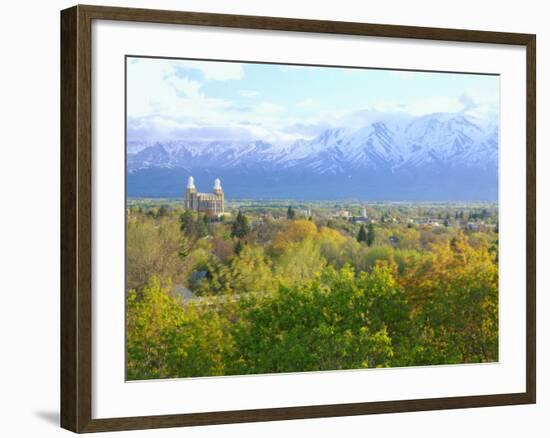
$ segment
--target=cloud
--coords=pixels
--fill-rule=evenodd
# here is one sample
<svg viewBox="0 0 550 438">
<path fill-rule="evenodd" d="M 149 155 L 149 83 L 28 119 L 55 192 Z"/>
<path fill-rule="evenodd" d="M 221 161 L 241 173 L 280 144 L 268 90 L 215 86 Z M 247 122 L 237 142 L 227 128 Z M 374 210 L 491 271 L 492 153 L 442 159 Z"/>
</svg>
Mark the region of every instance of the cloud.
<svg viewBox="0 0 550 438">
<path fill-rule="evenodd" d="M 221 140 L 237 140 L 244 141 L 259 139 L 275 143 L 290 143 L 297 139 L 310 139 L 330 127 L 361 127 L 374 117 L 379 117 L 381 113 L 401 113 L 402 117 L 417 116 L 439 112 L 466 112 L 471 115 L 482 116 L 498 109 L 498 91 L 494 88 L 478 89 L 463 89 L 454 96 L 431 93 L 425 97 L 414 100 L 405 94 L 394 98 L 376 101 L 350 98 L 342 104 L 326 105 L 331 99 L 322 91 L 318 94 L 305 92 L 299 97 L 287 90 L 272 100 L 261 97 L 261 83 L 243 81 L 226 84 L 211 84 L 213 80 L 237 80 L 245 73 L 242 65 L 234 63 L 218 63 L 133 58 L 129 60 L 127 83 L 127 131 L 129 140 L 173 140 L 182 139 L 202 141 Z M 299 66 L 273 66 L 277 71 L 284 68 L 288 71 L 304 68 Z M 212 95 L 221 85 L 224 90 L 235 90 L 236 93 L 218 92 Z M 284 80 L 278 85 L 284 88 Z M 390 72 L 397 74 L 412 72 Z"/>
<path fill-rule="evenodd" d="M 238 99 L 234 100 L 211 97 L 204 91 L 208 80 L 197 75 L 197 68 L 186 69 L 177 61 L 152 59 L 133 59 L 128 63 L 127 94 L 127 131 L 129 140 L 169 140 L 182 139 L 207 141 L 218 140 L 245 140 L 260 139 L 276 142 L 289 142 L 295 139 L 296 135 L 284 131 L 284 106 L 268 101 L 261 101 L 251 106 Z M 260 94 L 249 90 L 243 90 L 250 96 Z"/>
<path fill-rule="evenodd" d="M 467 110 L 472 109 L 478 106 L 478 104 L 473 97 L 466 92 L 462 94 L 461 94 L 458 99 L 461 104 L 462 104 L 464 108 L 462 109 Z"/>
<path fill-rule="evenodd" d="M 177 92 L 182 93 L 185 97 L 192 98 L 199 98 L 203 97 L 200 92 L 201 86 L 199 82 L 191 80 L 186 77 L 181 78 L 177 77 L 171 77 L 167 82 L 172 85 Z"/>
<path fill-rule="evenodd" d="M 314 103 L 313 99 L 309 98 L 307 99 L 305 99 L 297 103 L 296 106 L 302 108 L 311 107 L 315 104 Z"/>
<path fill-rule="evenodd" d="M 256 91 L 252 90 L 240 90 L 239 93 L 241 96 L 246 97 L 255 97 L 260 95 L 260 93 Z"/>
<path fill-rule="evenodd" d="M 244 76 L 243 63 L 231 62 L 207 61 L 178 61 L 178 68 L 184 68 L 197 70 L 201 72 L 207 80 L 218 80 L 222 81 L 227 80 L 241 80 Z"/>
<path fill-rule="evenodd" d="M 315 137 L 325 130 L 334 126 L 329 123 L 321 120 L 319 121 L 314 121 L 303 123 L 298 122 L 283 128 L 283 131 L 287 133 L 296 137 L 305 138 L 313 138 Z"/>
<path fill-rule="evenodd" d="M 373 105 L 373 109 L 380 112 L 405 112 L 414 116 L 445 112 L 450 113 L 466 112 L 470 114 L 480 116 L 497 111 L 498 105 L 497 99 L 489 93 L 484 94 L 473 90 L 467 90 L 457 96 L 433 96 L 421 99 L 405 104 L 401 102 L 389 100 L 379 101 Z"/>
<path fill-rule="evenodd" d="M 265 114 L 274 113 L 278 113 L 282 111 L 283 111 L 284 107 L 280 105 L 269 102 L 263 102 L 255 106 L 251 109 L 255 112 Z"/>
</svg>

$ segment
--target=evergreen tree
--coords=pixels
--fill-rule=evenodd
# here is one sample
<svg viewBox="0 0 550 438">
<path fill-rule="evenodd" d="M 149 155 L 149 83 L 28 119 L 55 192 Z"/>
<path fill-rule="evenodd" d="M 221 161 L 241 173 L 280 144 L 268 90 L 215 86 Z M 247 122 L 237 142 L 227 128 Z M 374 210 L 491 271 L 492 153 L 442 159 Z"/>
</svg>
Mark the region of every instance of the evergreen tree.
<svg viewBox="0 0 550 438">
<path fill-rule="evenodd" d="M 245 237 L 250 231 L 250 226 L 247 217 L 239 210 L 236 218 L 232 225 L 231 235 L 235 238 L 235 237 L 240 239 Z"/>
<path fill-rule="evenodd" d="M 195 228 L 197 237 L 202 238 L 200 237 L 204 237 L 208 235 L 208 228 L 206 222 L 207 220 L 206 215 L 202 215 L 197 217 L 196 224 Z"/>
<path fill-rule="evenodd" d="M 167 215 L 168 215 L 169 210 L 168 210 L 167 206 L 163 205 L 162 204 L 157 213 L 157 217 L 163 217 Z"/>
<path fill-rule="evenodd" d="M 360 242 L 366 242 L 367 240 L 367 233 L 365 228 L 364 225 L 361 225 L 357 237 L 357 241 Z"/>
<path fill-rule="evenodd" d="M 372 223 L 369 223 L 368 228 L 367 236 L 366 238 L 366 242 L 369 247 L 374 243 L 375 238 L 375 234 L 374 227 Z"/>
<path fill-rule="evenodd" d="M 180 217 L 180 230 L 186 235 L 193 238 L 200 238 L 204 237 L 208 235 L 207 219 L 205 215 L 200 215 L 193 212 L 187 209 Z"/>
<path fill-rule="evenodd" d="M 242 251 L 244 247 L 243 241 L 239 239 L 236 244 L 234 248 L 234 254 L 238 256 Z"/>
<path fill-rule="evenodd" d="M 289 206 L 287 210 L 287 219 L 290 220 L 296 219 L 295 218 L 296 214 L 294 209 L 291 207 L 293 206 Z"/>
<path fill-rule="evenodd" d="M 191 210 L 186 210 L 180 217 L 180 230 L 185 234 L 189 236 L 194 236 L 196 233 L 196 222 L 195 215 Z"/>
</svg>

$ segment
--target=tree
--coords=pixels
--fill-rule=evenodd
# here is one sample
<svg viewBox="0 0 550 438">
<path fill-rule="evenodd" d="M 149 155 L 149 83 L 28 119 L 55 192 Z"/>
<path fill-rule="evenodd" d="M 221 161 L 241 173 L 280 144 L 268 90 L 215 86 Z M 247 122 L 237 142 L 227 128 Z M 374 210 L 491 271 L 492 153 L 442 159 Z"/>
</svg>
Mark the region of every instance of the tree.
<svg viewBox="0 0 550 438">
<path fill-rule="evenodd" d="M 127 296 L 126 331 L 127 375 L 129 380 L 225 375 L 223 358 L 229 354 L 227 350 L 231 348 L 231 343 L 228 337 L 230 322 L 218 313 L 210 310 L 208 304 L 193 303 L 183 304 L 170 296 L 168 290 L 162 288 L 157 277 L 153 276 L 141 291 L 130 290 Z"/>
<path fill-rule="evenodd" d="M 367 240 L 367 233 L 365 228 L 363 224 L 362 224 L 359 230 L 357 237 L 357 241 L 360 242 L 366 242 Z"/>
<path fill-rule="evenodd" d="M 498 360 L 498 267 L 496 259 L 485 243 L 473 249 L 464 233 L 458 233 L 451 241 L 433 245 L 431 252 L 416 263 L 409 265 L 400 279 L 401 284 L 409 301 L 412 305 L 415 325 L 419 331 L 416 364 L 445 364 L 489 362 Z"/>
<path fill-rule="evenodd" d="M 281 231 L 276 234 L 273 241 L 273 248 L 278 252 L 283 252 L 294 242 L 298 242 L 310 238 L 316 237 L 318 230 L 316 224 L 312 221 L 302 219 L 298 219 L 287 223 L 284 230 Z"/>
<path fill-rule="evenodd" d="M 196 232 L 196 218 L 194 213 L 190 210 L 186 210 L 180 217 L 180 230 L 188 236 L 195 236 Z"/>
<path fill-rule="evenodd" d="M 369 247 L 373 245 L 375 238 L 375 234 L 374 225 L 371 223 L 369 223 L 368 228 L 368 230 L 366 238 L 366 242 Z"/>
<path fill-rule="evenodd" d="M 126 279 L 128 288 L 142 288 L 152 275 L 157 275 L 164 284 L 170 279 L 174 282 L 181 280 L 184 275 L 186 267 L 180 254 L 188 253 L 188 239 L 179 232 L 177 221 L 170 218 L 165 218 L 156 220 L 145 218 L 141 220 L 130 217 L 127 222 L 126 237 L 126 258 L 127 264 Z"/>
<path fill-rule="evenodd" d="M 395 250 L 389 246 L 376 246 L 368 249 L 364 257 L 364 266 L 367 271 L 371 271 L 375 266 L 381 262 L 385 262 L 387 264 L 392 264 L 394 261 Z"/>
<path fill-rule="evenodd" d="M 196 220 L 195 229 L 196 235 L 199 239 L 208 235 L 208 231 L 207 222 L 208 219 L 206 215 L 202 215 L 202 216 L 199 215 Z"/>
<path fill-rule="evenodd" d="M 168 215 L 169 211 L 169 210 L 167 206 L 163 204 L 158 210 L 157 215 L 157 217 L 163 217 Z"/>
<path fill-rule="evenodd" d="M 238 256 L 240 254 L 244 247 L 243 241 L 239 239 L 235 245 L 234 248 L 234 254 Z"/>
<path fill-rule="evenodd" d="M 180 230 L 186 235 L 194 239 L 204 237 L 208 235 L 208 228 L 207 224 L 208 218 L 206 215 L 198 214 L 190 210 L 186 210 L 180 217 Z"/>
<path fill-rule="evenodd" d="M 232 374 L 272 373 L 285 372 L 329 370 L 389 366 L 393 355 L 392 341 L 387 328 L 377 320 L 388 315 L 391 319 L 394 315 L 385 308 L 393 295 L 394 283 L 385 284 L 389 279 L 379 274 L 369 282 L 365 277 L 357 279 L 353 270 L 348 266 L 338 271 L 328 266 L 319 280 L 286 288 L 261 300 L 241 298 L 239 314 L 244 315 L 232 328 L 235 345 L 234 356 L 227 363 L 227 369 Z M 376 309 L 377 317 L 375 321 L 370 318 L 370 307 L 373 303 Z"/>
<path fill-rule="evenodd" d="M 250 226 L 247 217 L 239 210 L 236 218 L 232 225 L 231 235 L 235 238 L 244 238 L 250 231 Z"/>
<path fill-rule="evenodd" d="M 229 267 L 222 263 L 214 257 L 211 257 L 206 264 L 206 277 L 198 282 L 194 287 L 194 291 L 197 295 L 202 296 L 224 295 L 233 294 L 231 273 Z"/>
<path fill-rule="evenodd" d="M 287 250 L 278 258 L 275 271 L 279 278 L 280 283 L 289 286 L 305 284 L 321 272 L 326 265 L 326 260 L 321 256 L 319 244 L 315 242 L 310 238 L 306 238 L 305 240 L 289 244 Z"/>
<path fill-rule="evenodd" d="M 287 219 L 290 220 L 294 220 L 296 215 L 295 211 L 292 206 L 289 206 L 287 210 Z"/>
<path fill-rule="evenodd" d="M 234 257 L 231 263 L 231 269 L 232 286 L 235 293 L 241 295 L 244 293 L 267 293 L 275 291 L 276 287 L 276 283 L 271 270 L 271 261 L 265 256 L 263 248 L 250 245 L 244 245 L 237 257 Z"/>
</svg>

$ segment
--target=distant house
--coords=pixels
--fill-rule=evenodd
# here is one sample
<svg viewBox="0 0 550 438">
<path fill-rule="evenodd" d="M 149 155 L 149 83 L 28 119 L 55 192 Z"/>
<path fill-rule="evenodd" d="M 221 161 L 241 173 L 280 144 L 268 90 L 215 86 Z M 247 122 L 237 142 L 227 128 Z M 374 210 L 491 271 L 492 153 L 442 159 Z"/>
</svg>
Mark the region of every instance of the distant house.
<svg viewBox="0 0 550 438">
<path fill-rule="evenodd" d="M 393 246 L 397 246 L 399 242 L 399 238 L 395 236 L 391 236 L 390 235 L 389 240 L 392 245 Z"/>
<path fill-rule="evenodd" d="M 342 210 L 338 211 L 332 216 L 336 219 L 342 219 L 349 220 L 351 217 L 351 215 L 349 211 L 345 210 Z"/>
<path fill-rule="evenodd" d="M 437 219 L 429 218 L 415 218 L 411 221 L 419 225 L 426 225 L 435 227 L 439 227 L 441 225 Z"/>
<path fill-rule="evenodd" d="M 196 298 L 196 295 L 189 289 L 183 286 L 175 286 L 172 290 L 175 295 L 180 298 L 184 300 L 188 300 Z"/>
</svg>

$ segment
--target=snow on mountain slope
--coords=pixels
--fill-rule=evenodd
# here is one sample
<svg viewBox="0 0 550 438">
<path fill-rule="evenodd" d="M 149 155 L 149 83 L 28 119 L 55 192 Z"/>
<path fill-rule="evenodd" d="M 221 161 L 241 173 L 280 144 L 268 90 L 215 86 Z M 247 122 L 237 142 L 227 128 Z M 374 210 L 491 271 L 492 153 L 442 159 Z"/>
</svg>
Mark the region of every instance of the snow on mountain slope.
<svg viewBox="0 0 550 438">
<path fill-rule="evenodd" d="M 416 117 L 403 113 L 379 113 L 372 111 L 365 111 L 343 120 L 343 126 L 327 129 L 314 138 L 298 140 L 289 145 L 270 144 L 259 139 L 255 141 L 227 141 L 223 139 L 209 142 L 178 140 L 158 142 L 129 142 L 127 158 L 129 173 L 151 168 L 182 169 L 189 171 L 248 170 L 261 171 L 267 174 L 288 171 L 319 176 L 369 172 L 391 175 L 397 172 L 419 173 L 437 171 L 468 169 L 490 170 L 496 172 L 498 160 L 498 119 L 492 114 L 483 119 L 466 113 L 438 113 Z"/>
</svg>

